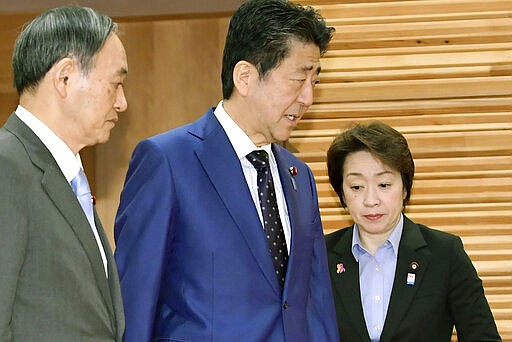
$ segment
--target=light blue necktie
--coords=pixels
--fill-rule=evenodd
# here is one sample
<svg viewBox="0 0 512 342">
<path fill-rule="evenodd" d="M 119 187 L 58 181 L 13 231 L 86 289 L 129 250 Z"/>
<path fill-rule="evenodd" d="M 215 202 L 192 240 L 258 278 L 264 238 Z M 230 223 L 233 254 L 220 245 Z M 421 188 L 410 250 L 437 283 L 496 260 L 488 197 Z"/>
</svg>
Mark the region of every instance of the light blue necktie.
<svg viewBox="0 0 512 342">
<path fill-rule="evenodd" d="M 93 204 L 92 200 L 91 191 L 85 174 L 81 168 L 79 172 L 71 182 L 71 185 L 89 222 L 91 227 L 95 227 L 93 209 Z"/>
<path fill-rule="evenodd" d="M 89 185 L 84 171 L 80 167 L 79 173 L 74 177 L 70 183 L 88 220 L 91 227 L 98 246 L 103 263 L 104 268 L 106 276 L 108 277 L 107 261 L 104 249 L 95 224 L 94 217 L 93 202 Z"/>
</svg>

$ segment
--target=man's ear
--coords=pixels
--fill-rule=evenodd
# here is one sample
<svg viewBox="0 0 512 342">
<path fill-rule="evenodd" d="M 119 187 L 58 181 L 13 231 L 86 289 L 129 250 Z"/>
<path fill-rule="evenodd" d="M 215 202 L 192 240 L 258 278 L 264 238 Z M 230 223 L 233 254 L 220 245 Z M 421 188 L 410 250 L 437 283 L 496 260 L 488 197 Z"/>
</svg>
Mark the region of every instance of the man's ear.
<svg viewBox="0 0 512 342">
<path fill-rule="evenodd" d="M 72 58 L 67 57 L 58 61 L 50 70 L 52 82 L 55 89 L 61 97 L 66 97 L 68 93 L 69 89 L 69 85 L 71 74 L 75 71 L 77 67 L 75 63 Z"/>
<path fill-rule="evenodd" d="M 234 85 L 237 90 L 241 96 L 246 96 L 248 93 L 251 84 L 251 80 L 256 76 L 257 78 L 257 71 L 255 67 L 250 63 L 246 61 L 239 61 L 235 66 L 233 72 L 233 79 Z"/>
</svg>

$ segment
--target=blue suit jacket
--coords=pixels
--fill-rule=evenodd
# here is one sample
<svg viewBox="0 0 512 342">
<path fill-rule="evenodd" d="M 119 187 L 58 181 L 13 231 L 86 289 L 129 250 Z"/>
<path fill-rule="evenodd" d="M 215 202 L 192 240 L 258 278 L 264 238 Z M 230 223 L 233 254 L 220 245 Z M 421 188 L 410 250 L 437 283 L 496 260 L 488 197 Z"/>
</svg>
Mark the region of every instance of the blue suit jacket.
<svg viewBox="0 0 512 342">
<path fill-rule="evenodd" d="M 338 341 L 337 325 L 327 266 L 327 259 L 314 179 L 309 167 L 277 144 L 273 146 L 288 207 L 292 233 L 290 255 L 286 281 L 283 291 L 279 287 L 260 221 L 237 156 L 225 132 L 214 115 L 213 108 L 195 122 L 140 142 L 133 153 L 122 194 L 115 225 L 116 252 L 126 316 L 125 341 L 175 340 L 182 341 Z M 289 171 L 290 166 L 296 166 L 299 172 L 293 179 Z"/>
</svg>

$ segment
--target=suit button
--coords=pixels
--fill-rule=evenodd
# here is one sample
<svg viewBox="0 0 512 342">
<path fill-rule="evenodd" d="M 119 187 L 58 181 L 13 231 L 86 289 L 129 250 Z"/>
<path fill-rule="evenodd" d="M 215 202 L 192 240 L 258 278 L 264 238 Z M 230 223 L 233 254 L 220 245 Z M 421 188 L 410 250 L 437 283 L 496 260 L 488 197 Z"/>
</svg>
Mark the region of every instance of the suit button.
<svg viewBox="0 0 512 342">
<path fill-rule="evenodd" d="M 286 300 L 283 305 L 283 309 L 286 310 L 287 309 L 289 305 L 288 304 Z"/>
</svg>

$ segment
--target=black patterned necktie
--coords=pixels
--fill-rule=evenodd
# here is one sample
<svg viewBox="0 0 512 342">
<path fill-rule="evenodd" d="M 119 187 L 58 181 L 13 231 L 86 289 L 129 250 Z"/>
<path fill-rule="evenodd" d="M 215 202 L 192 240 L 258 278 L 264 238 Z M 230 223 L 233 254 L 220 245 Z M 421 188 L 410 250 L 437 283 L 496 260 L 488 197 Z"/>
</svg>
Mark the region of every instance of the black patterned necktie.
<svg viewBox="0 0 512 342">
<path fill-rule="evenodd" d="M 285 280 L 287 266 L 288 256 L 286 241 L 278 209 L 274 185 L 269 163 L 269 157 L 266 151 L 262 150 L 257 150 L 248 154 L 247 158 L 257 170 L 257 179 L 258 193 L 263 219 L 264 230 L 269 247 L 269 251 L 275 268 L 276 276 L 282 288 Z"/>
</svg>

